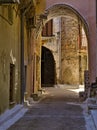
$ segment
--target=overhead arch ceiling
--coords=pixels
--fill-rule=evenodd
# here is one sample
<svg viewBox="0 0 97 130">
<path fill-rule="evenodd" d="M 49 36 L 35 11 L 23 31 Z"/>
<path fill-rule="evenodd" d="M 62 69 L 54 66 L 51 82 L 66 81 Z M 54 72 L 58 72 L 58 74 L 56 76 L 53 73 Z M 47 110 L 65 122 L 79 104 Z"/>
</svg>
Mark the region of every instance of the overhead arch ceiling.
<svg viewBox="0 0 97 130">
<path fill-rule="evenodd" d="M 71 10 L 65 6 L 61 5 L 56 5 L 54 6 L 48 10 L 48 15 L 49 13 L 48 18 L 48 20 L 53 18 L 56 17 L 60 16 L 61 17 L 66 17 L 64 16 L 73 17 L 75 19 L 77 19 L 77 15 Z"/>
<path fill-rule="evenodd" d="M 85 30 L 87 37 L 88 35 L 88 31 L 89 33 L 88 29 L 88 25 L 85 20 L 76 10 L 69 6 L 64 4 L 58 4 L 54 5 L 49 8 L 45 11 L 46 16 L 47 14 L 47 19 L 45 19 L 43 20 L 44 24 L 49 21 L 49 20 L 54 18 L 57 17 L 68 17 L 74 20 L 74 21 L 78 21 L 78 20 L 82 21 L 83 26 Z"/>
</svg>

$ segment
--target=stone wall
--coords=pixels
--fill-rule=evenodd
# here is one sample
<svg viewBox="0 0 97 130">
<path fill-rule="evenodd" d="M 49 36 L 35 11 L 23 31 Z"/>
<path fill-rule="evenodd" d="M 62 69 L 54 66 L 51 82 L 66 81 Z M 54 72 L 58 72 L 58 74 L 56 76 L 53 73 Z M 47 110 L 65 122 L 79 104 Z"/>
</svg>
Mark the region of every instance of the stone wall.
<svg viewBox="0 0 97 130">
<path fill-rule="evenodd" d="M 61 74 L 62 81 L 61 81 L 62 83 L 71 84 L 78 84 L 79 82 L 79 57 L 77 51 L 78 53 L 78 37 L 79 33 L 78 26 L 78 21 L 77 16 L 75 20 L 73 17 L 69 17 L 68 19 L 68 15 L 67 17 L 63 17 L 62 20 L 61 24 L 62 28 L 61 33 L 61 45 L 62 43 L 61 50 L 61 55 L 62 53 L 61 58 L 62 62 L 61 63 L 61 68 L 62 76 Z M 75 18 L 75 15 L 74 16 Z"/>
</svg>

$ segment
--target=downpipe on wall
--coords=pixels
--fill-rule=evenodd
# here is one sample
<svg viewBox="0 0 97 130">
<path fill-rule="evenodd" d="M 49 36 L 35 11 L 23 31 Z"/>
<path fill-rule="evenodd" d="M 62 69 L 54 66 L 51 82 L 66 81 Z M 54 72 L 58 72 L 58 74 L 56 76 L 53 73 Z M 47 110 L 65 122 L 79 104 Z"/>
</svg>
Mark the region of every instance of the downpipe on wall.
<svg viewBox="0 0 97 130">
<path fill-rule="evenodd" d="M 21 103 L 24 103 L 24 99 L 25 85 L 25 77 L 24 64 L 24 15 L 22 10 L 21 13 Z"/>
<path fill-rule="evenodd" d="M 26 88 L 25 79 L 25 70 L 24 57 L 24 21 L 25 23 L 24 19 L 25 21 L 25 16 L 26 12 L 28 12 L 32 5 L 31 6 L 31 2 L 29 2 L 29 3 L 26 8 L 27 9 L 22 9 L 21 12 L 21 68 L 20 66 L 21 70 L 21 92 L 20 90 L 21 96 L 21 102 L 23 105 L 24 101 L 24 96 Z"/>
</svg>

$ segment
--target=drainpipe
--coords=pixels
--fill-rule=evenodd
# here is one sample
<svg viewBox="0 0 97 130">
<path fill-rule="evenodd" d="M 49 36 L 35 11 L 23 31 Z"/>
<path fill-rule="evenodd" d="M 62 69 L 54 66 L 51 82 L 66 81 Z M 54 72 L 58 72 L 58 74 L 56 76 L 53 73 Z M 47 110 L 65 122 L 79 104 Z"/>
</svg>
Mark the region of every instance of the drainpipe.
<svg viewBox="0 0 97 130">
<path fill-rule="evenodd" d="M 25 10 L 23 8 L 21 11 L 21 102 L 23 105 L 24 101 L 24 96 L 26 87 L 25 89 L 26 86 L 25 85 L 25 71 L 24 58 L 24 17 L 26 12 L 28 12 L 32 5 L 31 6 L 31 2 L 30 1 Z"/>
<path fill-rule="evenodd" d="M 25 77 L 24 64 L 24 15 L 22 10 L 21 12 L 21 103 L 25 102 L 24 101 L 24 97 L 25 87 Z"/>
</svg>

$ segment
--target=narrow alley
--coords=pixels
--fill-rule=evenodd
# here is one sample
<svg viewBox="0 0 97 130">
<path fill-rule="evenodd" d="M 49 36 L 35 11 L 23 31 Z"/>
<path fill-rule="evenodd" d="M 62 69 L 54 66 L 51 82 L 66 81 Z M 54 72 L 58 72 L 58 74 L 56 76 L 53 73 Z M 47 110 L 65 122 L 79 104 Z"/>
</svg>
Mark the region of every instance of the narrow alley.
<svg viewBox="0 0 97 130">
<path fill-rule="evenodd" d="M 75 92 L 70 89 L 65 89 L 61 87 L 57 87 L 53 88 L 49 87 L 51 88 L 45 88 L 45 98 L 43 98 L 40 102 L 29 108 L 29 109 L 25 115 L 18 121 L 12 126 L 7 130 L 86 130 L 85 124 L 86 126 L 85 120 L 83 115 L 83 111 L 80 104 L 81 103 L 79 100 L 78 92 L 75 91 Z"/>
<path fill-rule="evenodd" d="M 97 0 L 0 0 L 0 130 L 97 130 Z"/>
</svg>

